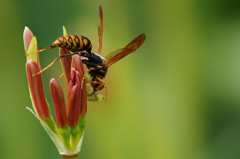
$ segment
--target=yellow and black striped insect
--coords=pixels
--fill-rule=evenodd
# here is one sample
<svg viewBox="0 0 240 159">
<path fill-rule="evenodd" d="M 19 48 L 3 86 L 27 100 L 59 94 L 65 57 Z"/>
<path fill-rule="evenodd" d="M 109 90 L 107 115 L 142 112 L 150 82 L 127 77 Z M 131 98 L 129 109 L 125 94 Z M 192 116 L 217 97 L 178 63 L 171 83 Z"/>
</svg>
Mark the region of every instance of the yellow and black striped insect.
<svg viewBox="0 0 240 159">
<path fill-rule="evenodd" d="M 92 86 L 95 93 L 96 92 L 102 89 L 107 87 L 106 86 L 102 79 L 104 79 L 107 73 L 108 68 L 113 64 L 129 54 L 135 51 L 142 45 L 145 40 L 146 36 L 143 32 L 135 38 L 123 48 L 118 50 L 114 51 L 108 55 L 107 54 L 106 61 L 101 55 L 102 42 L 103 28 L 103 13 L 102 8 L 99 4 L 99 8 L 100 26 L 98 26 L 98 54 L 91 51 L 91 43 L 89 39 L 85 37 L 78 35 L 74 35 L 77 37 L 82 37 L 78 39 L 80 40 L 75 41 L 74 37 L 75 36 L 71 35 L 64 36 L 55 41 L 52 46 L 46 48 L 39 51 L 40 52 L 41 52 L 47 49 L 51 49 L 57 46 L 65 48 L 73 52 L 72 54 L 66 54 L 59 56 L 48 66 L 36 74 L 35 75 L 42 73 L 44 71 L 52 65 L 60 58 L 62 58 L 68 56 L 76 55 L 83 56 L 82 61 L 87 67 L 89 69 L 85 72 L 83 79 L 88 73 L 92 76 L 92 80 L 87 82 L 89 82 Z M 106 90 L 106 101 L 107 99 L 107 88 Z M 71 40 L 69 40 L 70 38 L 71 36 Z"/>
<path fill-rule="evenodd" d="M 91 54 L 92 46 L 91 41 L 86 37 L 79 35 L 68 35 L 60 37 L 52 43 L 54 44 L 48 47 L 38 51 L 39 52 L 40 52 L 44 51 L 48 49 L 52 49 L 56 47 L 59 47 L 67 49 L 73 52 L 82 51 L 86 51 L 90 54 Z"/>
</svg>

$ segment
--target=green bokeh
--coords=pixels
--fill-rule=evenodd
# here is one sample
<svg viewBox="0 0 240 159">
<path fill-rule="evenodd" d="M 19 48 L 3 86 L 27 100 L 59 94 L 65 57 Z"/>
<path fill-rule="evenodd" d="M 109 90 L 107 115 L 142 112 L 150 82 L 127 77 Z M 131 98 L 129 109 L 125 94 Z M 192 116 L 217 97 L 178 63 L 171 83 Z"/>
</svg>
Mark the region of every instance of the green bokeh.
<svg viewBox="0 0 240 159">
<path fill-rule="evenodd" d="M 81 152 L 78 158 L 105 159 L 190 159 L 235 159 L 240 157 L 240 35 L 240 2 L 236 0 L 146 0 L 123 0 L 119 1 L 95 0 L 90 2 L 77 0 L 61 1 L 54 0 L 50 1 L 11 0 L 7 1 L 1 0 L 0 5 L 0 37 L 1 54 L 0 71 L 1 75 L 0 82 L 0 159 L 26 158 L 33 159 L 62 158 L 36 118 L 24 108 L 31 105 L 25 70 L 25 59 L 22 35 L 25 26 L 29 27 L 37 38 L 40 49 L 51 45 L 54 40 L 62 35 L 62 26 L 66 26 L 68 33 L 85 35 L 93 42 L 93 50 L 97 52 L 97 26 L 99 22 L 97 4 L 102 5 L 104 15 L 103 56 L 112 51 L 124 46 L 140 33 L 144 32 L 147 37 L 145 42 L 138 51 L 132 54 L 110 67 L 105 82 L 108 87 L 108 101 L 99 103 L 88 103 L 87 124 Z M 59 62 L 43 73 L 44 88 L 49 102 L 52 106 L 48 85 L 49 79 L 58 77 L 61 73 L 60 63 Z M 57 56 L 58 50 L 42 52 L 40 56 L 42 67 L 46 66 Z M 60 82 L 65 90 L 64 80 Z"/>
</svg>

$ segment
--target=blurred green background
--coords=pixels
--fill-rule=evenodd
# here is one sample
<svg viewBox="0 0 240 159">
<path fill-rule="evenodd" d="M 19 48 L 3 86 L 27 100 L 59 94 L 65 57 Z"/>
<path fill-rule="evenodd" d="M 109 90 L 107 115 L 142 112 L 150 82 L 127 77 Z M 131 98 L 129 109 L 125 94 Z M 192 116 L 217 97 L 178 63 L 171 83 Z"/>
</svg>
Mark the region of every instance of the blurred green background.
<svg viewBox="0 0 240 159">
<path fill-rule="evenodd" d="M 138 51 L 132 54 L 110 67 L 105 81 L 108 87 L 108 101 L 99 103 L 88 103 L 87 124 L 82 149 L 79 155 L 79 159 L 146 159 L 233 159 L 240 158 L 240 4 L 239 0 L 137 0 L 119 0 L 115 1 L 99 0 L 86 1 L 76 0 L 63 1 L 53 0 L 32 1 L 28 0 L 0 0 L 0 47 L 1 54 L 0 71 L 1 75 L 0 82 L 0 159 L 22 158 L 29 159 L 40 159 L 61 158 L 52 142 L 38 121 L 24 106 L 31 107 L 25 70 L 26 61 L 22 38 L 24 27 L 28 26 L 37 38 L 40 49 L 51 45 L 53 41 L 62 35 L 62 25 L 67 28 L 68 33 L 87 36 L 93 42 L 93 50 L 97 52 L 97 26 L 99 22 L 97 4 L 102 5 L 104 15 L 103 56 L 116 49 L 123 47 L 140 33 L 144 32 L 147 37 L 145 42 Z M 49 102 L 52 106 L 48 85 L 49 79 L 58 77 L 61 73 L 60 63 L 59 62 L 43 73 L 44 88 Z M 46 66 L 58 55 L 58 49 L 40 53 L 42 67 Z M 62 79 L 61 83 L 66 91 L 65 83 Z"/>
</svg>

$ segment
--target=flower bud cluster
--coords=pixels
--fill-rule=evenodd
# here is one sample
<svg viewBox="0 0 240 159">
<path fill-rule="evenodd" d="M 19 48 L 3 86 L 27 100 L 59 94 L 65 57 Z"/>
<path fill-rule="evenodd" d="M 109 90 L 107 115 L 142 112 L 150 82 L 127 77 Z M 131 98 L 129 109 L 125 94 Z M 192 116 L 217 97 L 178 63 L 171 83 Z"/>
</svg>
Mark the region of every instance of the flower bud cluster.
<svg viewBox="0 0 240 159">
<path fill-rule="evenodd" d="M 68 86 L 67 95 L 67 100 L 66 104 L 62 88 L 55 78 L 51 78 L 49 85 L 54 107 L 56 122 L 54 121 L 51 113 L 49 107 L 50 107 L 46 99 L 43 88 L 42 78 L 41 74 L 35 75 L 40 71 L 40 67 L 39 56 L 37 52 L 38 48 L 36 38 L 33 34 L 29 28 L 25 27 L 23 36 L 25 53 L 27 57 L 26 69 L 30 95 L 34 111 L 34 115 L 39 119 L 44 128 L 51 138 L 55 144 L 59 151 L 62 156 L 76 156 L 80 150 L 84 132 L 85 124 L 85 116 L 87 112 L 87 99 L 86 82 L 84 78 L 84 71 L 83 64 L 79 56 L 61 58 L 61 62 L 66 81 Z M 67 54 L 71 53 L 68 50 L 60 48 L 59 55 Z"/>
</svg>

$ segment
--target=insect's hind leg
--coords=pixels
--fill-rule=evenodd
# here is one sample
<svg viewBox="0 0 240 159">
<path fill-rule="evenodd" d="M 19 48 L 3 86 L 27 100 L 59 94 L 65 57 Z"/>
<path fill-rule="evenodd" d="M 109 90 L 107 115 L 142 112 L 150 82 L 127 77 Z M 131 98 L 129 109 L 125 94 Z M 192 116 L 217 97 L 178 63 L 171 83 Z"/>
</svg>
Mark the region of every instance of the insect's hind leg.
<svg viewBox="0 0 240 159">
<path fill-rule="evenodd" d="M 56 47 L 58 46 L 52 45 L 48 47 L 37 51 L 39 53 L 44 51 L 48 49 L 52 49 L 51 50 Z"/>
<path fill-rule="evenodd" d="M 96 79 L 95 77 L 96 81 L 91 81 L 92 84 L 98 84 L 98 86 L 93 88 L 95 89 L 93 90 L 97 91 L 103 89 L 104 87 L 106 92 L 106 96 L 105 100 L 106 102 L 108 98 L 108 94 L 107 87 L 104 82 L 100 77 L 96 77 Z"/>
<path fill-rule="evenodd" d="M 38 72 L 39 73 L 37 73 L 32 76 L 36 76 L 40 74 L 49 68 L 59 59 L 65 57 L 76 55 L 82 56 L 85 55 L 84 52 L 74 52 L 71 54 L 64 54 L 60 56 L 59 56 L 51 63 L 46 67 Z M 49 46 L 53 48 L 57 46 Z M 46 48 L 45 49 L 45 50 L 49 48 L 50 47 Z M 88 62 L 88 58 L 86 58 L 87 60 Z M 44 52 L 44 49 L 43 50 Z"/>
<path fill-rule="evenodd" d="M 51 63 L 46 67 L 38 72 L 39 73 L 37 73 L 32 76 L 36 76 L 40 74 L 49 68 L 59 59 L 64 57 L 76 55 L 74 54 L 64 54 L 60 56 L 59 56 Z"/>
</svg>

